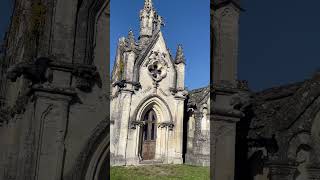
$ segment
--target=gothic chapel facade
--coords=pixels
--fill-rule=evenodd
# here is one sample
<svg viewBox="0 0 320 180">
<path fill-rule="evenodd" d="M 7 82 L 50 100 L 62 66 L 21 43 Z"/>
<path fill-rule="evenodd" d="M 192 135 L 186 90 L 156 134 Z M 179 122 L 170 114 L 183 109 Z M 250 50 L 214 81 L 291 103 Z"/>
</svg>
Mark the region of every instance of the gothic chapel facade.
<svg viewBox="0 0 320 180">
<path fill-rule="evenodd" d="M 111 153 L 111 164 L 116 165 L 130 165 L 151 162 L 170 163 L 179 164 L 183 163 L 183 135 L 184 105 L 188 93 L 185 89 L 184 81 L 185 75 L 185 59 L 183 54 L 182 45 L 178 46 L 175 59 L 172 57 L 166 45 L 161 29 L 163 22 L 162 17 L 158 15 L 154 8 L 151 0 L 145 0 L 144 6 L 140 13 L 140 31 L 139 40 L 136 42 L 133 32 L 130 31 L 127 38 L 120 38 L 118 45 L 114 68 L 112 73 L 111 122 L 110 132 L 111 134 L 110 149 Z"/>
</svg>

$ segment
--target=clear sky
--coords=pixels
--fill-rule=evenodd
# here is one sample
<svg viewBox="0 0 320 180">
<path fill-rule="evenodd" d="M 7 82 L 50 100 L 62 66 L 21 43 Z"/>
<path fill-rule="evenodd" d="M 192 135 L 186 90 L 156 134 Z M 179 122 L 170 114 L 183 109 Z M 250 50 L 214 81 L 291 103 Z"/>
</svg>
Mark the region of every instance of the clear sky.
<svg viewBox="0 0 320 180">
<path fill-rule="evenodd" d="M 8 28 L 12 9 L 12 0 L 1 0 L 0 5 L 0 43 L 1 43 L 4 37 L 4 35 Z"/>
<path fill-rule="evenodd" d="M 181 43 L 183 46 L 186 59 L 186 85 L 189 90 L 209 85 L 210 75 L 210 0 L 153 0 L 154 5 L 159 15 L 163 17 L 165 21 L 165 27 L 162 28 L 167 45 L 174 57 L 176 52 L 177 44 Z M 111 62 L 111 67 L 113 67 L 115 57 L 115 53 L 118 40 L 121 36 L 127 36 L 129 29 L 133 30 L 136 38 L 138 38 L 139 32 L 139 13 L 144 4 L 144 0 L 111 0 L 111 18 L 110 22 L 111 26 L 110 42 Z"/>
<path fill-rule="evenodd" d="M 239 69 L 239 78 L 249 80 L 249 86 L 254 90 L 258 90 L 289 83 L 301 81 L 311 77 L 316 70 L 320 67 L 320 13 L 319 9 L 320 5 L 320 0 L 314 0 L 303 1 L 293 0 L 270 0 L 266 1 L 248 0 L 242 0 L 242 6 L 246 11 L 242 13 L 240 21 L 240 46 Z"/>
</svg>

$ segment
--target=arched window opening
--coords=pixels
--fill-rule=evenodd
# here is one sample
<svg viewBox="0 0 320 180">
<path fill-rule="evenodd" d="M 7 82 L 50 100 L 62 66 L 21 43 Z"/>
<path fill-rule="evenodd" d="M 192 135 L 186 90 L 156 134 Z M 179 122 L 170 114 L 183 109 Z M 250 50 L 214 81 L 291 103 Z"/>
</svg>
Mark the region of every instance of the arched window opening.
<svg viewBox="0 0 320 180">
<path fill-rule="evenodd" d="M 155 111 L 152 109 L 150 110 L 149 110 L 146 114 L 144 118 L 145 125 L 144 126 L 144 140 L 155 140 L 156 138 L 156 125 L 157 119 Z"/>
</svg>

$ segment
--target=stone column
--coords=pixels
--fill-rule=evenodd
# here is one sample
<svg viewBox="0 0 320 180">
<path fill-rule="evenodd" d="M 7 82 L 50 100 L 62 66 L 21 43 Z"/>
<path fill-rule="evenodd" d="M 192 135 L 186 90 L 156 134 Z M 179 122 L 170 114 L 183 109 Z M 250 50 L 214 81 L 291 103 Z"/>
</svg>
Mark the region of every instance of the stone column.
<svg viewBox="0 0 320 180">
<path fill-rule="evenodd" d="M 121 114 L 122 112 L 120 119 L 120 130 L 119 128 L 120 133 L 118 134 L 120 134 L 117 153 L 116 155 L 120 157 L 118 158 L 123 158 L 123 159 L 119 161 L 124 161 L 118 163 L 125 163 L 128 139 L 128 133 L 129 129 L 128 129 L 130 114 L 131 107 L 131 103 L 132 95 L 133 91 L 125 89 L 124 88 L 121 92 L 120 98 L 122 103 Z"/>
<path fill-rule="evenodd" d="M 182 149 L 183 151 L 183 122 L 184 106 L 184 102 L 185 98 L 183 97 L 176 97 L 177 102 L 176 121 L 174 122 L 175 126 L 174 128 L 175 134 L 175 143 L 176 141 L 175 148 L 175 158 L 174 163 L 178 163 L 179 164 L 183 163 L 182 154 L 183 154 Z"/>
<path fill-rule="evenodd" d="M 187 147 L 187 153 L 189 153 L 188 151 L 192 150 L 193 148 L 194 133 L 195 129 L 195 116 L 193 110 L 189 110 L 189 117 L 188 126 Z"/>
<path fill-rule="evenodd" d="M 214 99 L 211 110 L 212 110 L 211 115 L 212 114 L 210 130 L 211 130 L 211 137 L 210 141 L 212 141 L 211 148 L 211 172 L 214 180 L 233 180 L 235 175 L 235 154 L 236 132 L 236 124 L 244 114 L 240 111 L 233 108 L 235 107 L 232 104 L 233 99 L 233 95 L 237 94 L 239 90 L 235 87 L 228 84 L 216 84 L 214 87 L 214 94 Z"/>
<path fill-rule="evenodd" d="M 64 144 L 67 126 L 69 106 L 72 99 L 72 94 L 62 94 L 55 92 L 53 92 L 48 89 L 39 89 L 34 92 L 35 101 L 34 104 L 35 109 L 33 117 L 33 121 L 35 122 L 36 133 L 35 140 L 36 143 L 35 148 L 35 152 L 33 152 L 35 155 L 34 180 L 57 180 L 62 178 L 65 150 L 65 144 Z"/>
<path fill-rule="evenodd" d="M 214 170 L 213 172 L 214 176 L 214 180 L 233 180 L 234 178 L 235 162 L 235 145 L 236 125 L 237 119 L 227 119 L 224 117 L 218 117 L 216 116 L 212 125 L 213 130 L 215 137 L 213 140 L 215 141 L 215 151 Z"/>
</svg>

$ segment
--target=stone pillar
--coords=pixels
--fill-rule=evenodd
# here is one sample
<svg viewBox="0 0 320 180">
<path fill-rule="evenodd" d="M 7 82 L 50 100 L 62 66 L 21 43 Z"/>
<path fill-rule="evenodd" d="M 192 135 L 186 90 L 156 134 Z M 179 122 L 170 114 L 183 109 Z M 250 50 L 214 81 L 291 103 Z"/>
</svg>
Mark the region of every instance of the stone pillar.
<svg viewBox="0 0 320 180">
<path fill-rule="evenodd" d="M 240 111 L 235 109 L 232 104 L 234 94 L 238 93 L 238 89 L 232 86 L 228 86 L 228 84 L 220 84 L 214 86 L 214 96 L 213 107 L 211 108 L 212 112 L 211 125 L 210 127 L 211 133 L 210 141 L 212 141 L 211 148 L 211 171 L 214 180 L 233 180 L 235 175 L 235 154 L 236 132 L 236 124 L 244 114 Z"/>
<path fill-rule="evenodd" d="M 189 110 L 189 115 L 188 128 L 187 145 L 187 153 L 189 153 L 188 151 L 191 151 L 193 148 L 194 133 L 195 129 L 195 117 L 194 112 L 193 110 Z"/>
<path fill-rule="evenodd" d="M 175 66 L 177 73 L 177 77 L 176 88 L 179 90 L 184 90 L 185 88 L 185 65 L 185 59 L 183 51 L 182 45 L 178 45 L 178 46 L 175 59 Z"/>
<path fill-rule="evenodd" d="M 215 117 L 214 122 L 211 127 L 213 128 L 213 131 L 215 135 L 214 142 L 215 140 L 215 151 L 214 170 L 213 172 L 214 176 L 214 180 L 233 180 L 234 178 L 235 162 L 235 145 L 236 125 L 237 119 L 225 119 L 225 117 Z"/>
<path fill-rule="evenodd" d="M 34 155 L 35 154 L 34 180 L 56 180 L 62 178 L 65 150 L 65 144 L 64 144 L 67 126 L 69 106 L 72 99 L 72 94 L 61 94 L 51 92 L 44 89 L 36 90 L 34 94 L 36 101 L 35 99 L 34 105 L 35 109 L 33 119 L 35 123 L 36 134 L 35 139 L 36 143 Z"/>
<path fill-rule="evenodd" d="M 127 143 L 129 127 L 128 128 L 129 123 L 131 106 L 132 93 L 134 93 L 132 91 L 125 89 L 124 88 L 121 92 L 120 97 L 121 95 L 120 100 L 122 103 L 122 107 L 119 113 L 121 113 L 120 122 L 120 130 L 119 128 L 120 134 L 118 145 L 118 148 L 116 154 L 118 157 L 123 158 L 123 160 L 124 162 L 119 162 L 120 164 L 125 163 L 126 152 L 127 150 Z"/>
<path fill-rule="evenodd" d="M 183 97 L 176 97 L 177 101 L 176 116 L 175 123 L 174 121 L 175 128 L 174 126 L 175 136 L 175 154 L 174 163 L 178 163 L 182 164 L 183 162 L 182 156 L 183 152 L 183 122 L 184 106 L 184 102 L 185 98 Z"/>
<path fill-rule="evenodd" d="M 213 1 L 211 8 L 211 37 L 212 35 L 211 43 L 212 47 L 211 51 L 212 67 L 212 79 L 215 83 L 221 81 L 228 81 L 231 83 L 235 84 L 237 79 L 238 40 L 239 23 L 240 7 L 240 1 L 229 0 L 231 1 Z"/>
</svg>

